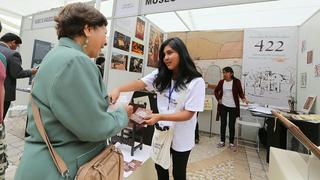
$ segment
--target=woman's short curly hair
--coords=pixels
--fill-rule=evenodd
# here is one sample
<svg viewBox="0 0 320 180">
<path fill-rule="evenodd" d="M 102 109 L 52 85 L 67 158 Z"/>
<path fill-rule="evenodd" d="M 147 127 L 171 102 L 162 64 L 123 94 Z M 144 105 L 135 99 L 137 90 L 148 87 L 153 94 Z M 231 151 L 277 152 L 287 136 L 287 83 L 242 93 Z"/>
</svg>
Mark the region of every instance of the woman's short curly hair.
<svg viewBox="0 0 320 180">
<path fill-rule="evenodd" d="M 68 37 L 73 39 L 75 37 L 84 35 L 84 29 L 85 25 L 87 25 L 94 28 L 104 26 L 108 25 L 107 24 L 107 20 L 105 16 L 92 6 L 87 5 L 83 3 L 74 3 L 72 4 L 66 5 L 59 14 L 55 17 L 56 27 L 58 38 L 59 39 L 62 37 Z"/>
</svg>

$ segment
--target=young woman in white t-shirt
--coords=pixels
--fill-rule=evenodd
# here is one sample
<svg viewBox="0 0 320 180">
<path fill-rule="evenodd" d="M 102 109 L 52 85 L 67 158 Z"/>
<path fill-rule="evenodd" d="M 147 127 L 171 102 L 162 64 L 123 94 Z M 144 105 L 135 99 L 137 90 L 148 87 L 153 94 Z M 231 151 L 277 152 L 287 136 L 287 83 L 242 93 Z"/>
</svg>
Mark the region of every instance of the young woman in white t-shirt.
<svg viewBox="0 0 320 180">
<path fill-rule="evenodd" d="M 229 148 L 236 151 L 236 147 L 234 143 L 235 130 L 235 126 L 236 118 L 240 116 L 240 108 L 239 97 L 242 101 L 247 103 L 242 88 L 240 80 L 234 77 L 234 73 L 232 67 L 224 67 L 223 70 L 223 78 L 225 79 L 220 80 L 214 91 L 215 96 L 218 102 L 217 117 L 221 117 L 221 125 L 220 129 L 221 139 L 220 144 L 219 142 L 218 147 L 225 147 L 225 137 L 227 122 L 227 118 L 229 114 Z"/>
<path fill-rule="evenodd" d="M 146 124 L 155 126 L 158 130 L 167 130 L 173 123 L 175 124 L 171 148 L 171 152 L 173 163 L 173 177 L 177 180 L 186 180 L 186 169 L 189 156 L 191 151 L 194 146 L 195 133 L 195 128 L 197 120 L 196 112 L 204 111 L 203 110 L 205 95 L 205 83 L 200 74 L 197 70 L 190 56 L 184 43 L 178 37 L 167 39 L 161 46 L 159 56 L 158 69 L 141 79 L 115 89 L 110 94 L 111 102 L 115 103 L 119 96 L 120 92 L 140 90 L 145 88 L 150 91 L 155 90 L 158 96 L 158 103 L 159 114 L 153 114 L 151 118 L 145 121 Z M 163 168 L 159 165 L 155 164 L 159 180 L 169 180 L 169 170 Z M 185 97 L 180 109 L 176 112 L 176 107 L 181 94 L 185 94 Z M 187 93 L 182 93 L 183 91 Z"/>
</svg>

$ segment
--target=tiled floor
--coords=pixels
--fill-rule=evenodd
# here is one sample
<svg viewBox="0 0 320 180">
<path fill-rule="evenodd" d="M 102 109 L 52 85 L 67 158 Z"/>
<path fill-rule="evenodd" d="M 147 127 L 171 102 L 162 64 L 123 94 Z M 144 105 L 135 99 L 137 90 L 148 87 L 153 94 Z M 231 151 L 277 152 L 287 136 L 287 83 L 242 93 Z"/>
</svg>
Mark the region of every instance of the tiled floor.
<svg viewBox="0 0 320 180">
<path fill-rule="evenodd" d="M 216 148 L 216 145 L 219 141 L 219 136 L 214 136 L 210 138 L 204 133 L 202 132 L 200 142 L 192 151 L 188 165 L 188 180 L 209 180 L 216 179 L 223 180 L 227 179 L 246 180 L 267 180 L 267 174 L 268 166 L 265 162 L 265 156 L 266 152 L 262 149 L 259 154 L 255 150 L 246 148 L 239 148 L 237 153 L 225 148 Z M 6 172 L 6 180 L 10 180 L 13 179 L 21 156 L 23 152 L 24 140 L 23 141 L 26 115 L 21 113 L 19 116 L 12 117 L 5 120 L 6 126 L 6 138 L 8 146 L 7 151 L 10 164 Z"/>
</svg>

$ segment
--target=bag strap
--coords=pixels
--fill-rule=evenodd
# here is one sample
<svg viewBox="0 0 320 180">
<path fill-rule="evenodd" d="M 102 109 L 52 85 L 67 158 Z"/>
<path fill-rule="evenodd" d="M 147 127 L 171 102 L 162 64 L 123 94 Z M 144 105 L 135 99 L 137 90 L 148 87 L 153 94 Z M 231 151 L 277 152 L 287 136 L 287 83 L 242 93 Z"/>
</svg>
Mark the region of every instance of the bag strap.
<svg viewBox="0 0 320 180">
<path fill-rule="evenodd" d="M 42 121 L 41 118 L 39 109 L 36 104 L 33 100 L 31 96 L 30 97 L 31 104 L 32 106 L 32 110 L 34 118 L 35 123 L 38 130 L 40 134 L 47 146 L 49 150 L 51 156 L 56 166 L 62 177 L 66 178 L 66 179 L 70 178 L 70 176 L 69 171 L 67 166 L 60 156 L 57 153 L 50 142 L 49 138 L 46 132 Z"/>
</svg>

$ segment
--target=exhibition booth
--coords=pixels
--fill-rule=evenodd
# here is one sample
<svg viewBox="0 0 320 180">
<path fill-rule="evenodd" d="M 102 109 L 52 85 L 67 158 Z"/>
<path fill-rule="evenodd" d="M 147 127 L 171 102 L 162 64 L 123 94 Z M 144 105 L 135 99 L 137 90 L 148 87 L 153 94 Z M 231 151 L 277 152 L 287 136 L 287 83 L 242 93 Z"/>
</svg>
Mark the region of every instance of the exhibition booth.
<svg viewBox="0 0 320 180">
<path fill-rule="evenodd" d="M 291 1 L 281 0 L 277 1 L 267 0 L 199 0 L 195 1 L 189 0 L 114 0 L 101 1 L 97 0 L 86 3 L 97 7 L 108 19 L 108 45 L 101 51 L 106 59 L 103 78 L 108 91 L 123 84 L 139 79 L 156 69 L 160 45 L 166 39 L 172 37 L 180 37 L 185 43 L 198 69 L 202 74 L 205 81 L 211 84 L 217 84 L 222 77 L 222 69 L 227 66 L 232 67 L 236 77 L 240 79 L 247 98 L 254 105 L 249 108 L 255 108 L 256 112 L 270 114 L 270 108 L 278 108 L 288 111 L 293 110 L 314 113 L 320 113 L 320 102 L 315 98 L 320 95 L 320 44 L 316 37 L 320 29 L 320 14 L 319 10 L 320 2 L 310 0 L 308 5 L 302 0 Z M 54 26 L 53 18 L 62 8 L 56 8 L 23 17 L 20 35 L 23 42 L 20 48 L 24 68 L 40 65 L 43 58 L 58 42 Z M 199 130 L 213 134 L 220 134 L 220 122 L 216 120 L 216 113 L 217 103 L 213 95 L 213 89 L 206 89 L 205 111 L 199 114 Z M 248 107 L 242 106 L 240 120 L 260 124 L 254 127 L 264 127 L 267 117 L 254 116 L 248 111 Z M 241 126 L 240 136 L 246 140 L 255 141 L 258 129 L 251 126 Z M 16 105 L 26 105 L 28 101 L 28 93 L 18 91 Z M 31 87 L 32 78 L 18 81 L 18 87 L 23 89 Z M 289 105 L 291 101 L 294 105 L 294 109 Z M 142 161 L 150 162 L 148 159 L 143 159 Z M 314 124 L 320 123 L 314 120 Z M 146 151 L 150 147 L 146 146 Z"/>
</svg>

